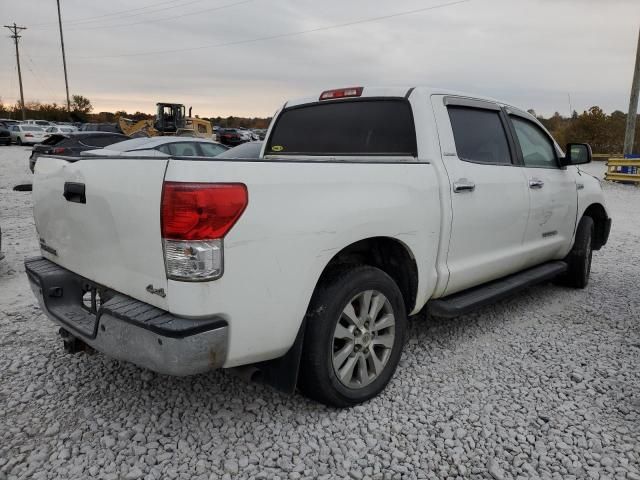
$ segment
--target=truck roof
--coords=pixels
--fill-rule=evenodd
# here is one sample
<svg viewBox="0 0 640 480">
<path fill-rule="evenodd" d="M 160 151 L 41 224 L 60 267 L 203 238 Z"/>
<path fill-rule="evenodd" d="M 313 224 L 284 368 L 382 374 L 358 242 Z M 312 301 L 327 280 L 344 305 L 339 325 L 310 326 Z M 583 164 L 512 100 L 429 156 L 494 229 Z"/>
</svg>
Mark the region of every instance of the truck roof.
<svg viewBox="0 0 640 480">
<path fill-rule="evenodd" d="M 505 103 L 490 97 L 446 89 L 426 86 L 393 86 L 389 87 L 373 86 L 364 86 L 360 97 L 405 97 L 409 92 L 414 90 L 419 91 L 427 95 L 453 95 L 466 97 L 500 103 L 506 105 Z M 295 99 L 288 101 L 285 105 L 289 107 L 318 102 L 322 92 L 312 96 L 308 96 Z"/>
</svg>

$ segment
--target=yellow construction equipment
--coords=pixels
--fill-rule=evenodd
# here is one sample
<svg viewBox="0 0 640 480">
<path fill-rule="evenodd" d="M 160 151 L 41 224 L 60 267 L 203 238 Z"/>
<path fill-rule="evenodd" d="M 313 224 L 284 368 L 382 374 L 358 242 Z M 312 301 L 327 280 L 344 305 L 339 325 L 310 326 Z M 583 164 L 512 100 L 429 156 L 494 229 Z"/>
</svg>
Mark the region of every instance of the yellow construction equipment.
<svg viewBox="0 0 640 480">
<path fill-rule="evenodd" d="M 212 138 L 213 132 L 210 122 L 196 117 L 191 117 L 191 108 L 189 108 L 189 116 L 185 116 L 185 108 L 184 104 L 157 103 L 157 112 L 155 118 L 151 119 L 136 121 L 120 117 L 118 120 L 119 126 L 124 134 L 132 137 L 145 136 L 164 136 L 168 135 Z"/>
</svg>

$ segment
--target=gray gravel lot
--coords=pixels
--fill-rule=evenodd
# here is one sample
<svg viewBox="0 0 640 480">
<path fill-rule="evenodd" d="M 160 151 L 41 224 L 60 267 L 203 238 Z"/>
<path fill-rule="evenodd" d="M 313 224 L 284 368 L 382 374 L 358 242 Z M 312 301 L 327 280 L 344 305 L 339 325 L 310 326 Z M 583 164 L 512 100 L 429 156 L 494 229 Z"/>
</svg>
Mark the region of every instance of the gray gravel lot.
<svg viewBox="0 0 640 480">
<path fill-rule="evenodd" d="M 609 245 L 594 255 L 592 281 L 586 290 L 576 291 L 547 284 L 533 288 L 510 300 L 454 320 L 423 319 L 412 323 L 410 337 L 398 372 L 383 395 L 351 410 L 334 410 L 311 402 L 300 396 L 283 396 L 263 386 L 247 384 L 223 371 L 187 378 L 166 377 L 95 354 L 65 355 L 54 325 L 41 314 L 26 282 L 22 259 L 38 253 L 29 193 L 12 192 L 13 185 L 32 178 L 27 169 L 28 148 L 0 147 L 0 222 L 6 259 L 0 262 L 0 479 L 99 478 L 107 479 L 226 478 L 522 479 L 640 479 L 640 188 L 606 183 L 604 187 L 615 222 Z M 602 174 L 602 165 L 589 165 L 591 171 Z"/>
</svg>

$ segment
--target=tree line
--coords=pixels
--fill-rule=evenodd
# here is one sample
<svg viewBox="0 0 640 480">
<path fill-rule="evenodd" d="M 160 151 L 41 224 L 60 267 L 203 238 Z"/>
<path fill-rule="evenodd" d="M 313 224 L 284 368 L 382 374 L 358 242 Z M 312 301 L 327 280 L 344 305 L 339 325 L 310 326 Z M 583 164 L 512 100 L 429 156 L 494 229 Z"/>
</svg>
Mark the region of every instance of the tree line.
<svg viewBox="0 0 640 480">
<path fill-rule="evenodd" d="M 564 117 L 557 112 L 549 118 L 536 114 L 535 110 L 529 110 L 551 133 L 562 147 L 567 143 L 573 142 L 590 144 L 594 153 L 613 154 L 622 154 L 627 114 L 617 110 L 607 115 L 599 106 L 594 106 L 579 114 L 575 110 L 570 117 Z M 27 118 L 55 121 L 110 123 L 116 122 L 118 117 L 125 117 L 136 121 L 151 118 L 153 115 L 137 111 L 131 114 L 125 111 L 92 113 L 93 107 L 89 99 L 81 95 L 72 95 L 71 114 L 67 113 L 66 106 L 53 103 L 27 102 L 25 106 Z M 254 118 L 232 116 L 218 117 L 202 117 L 215 125 L 230 128 L 267 128 L 271 118 Z M 20 104 L 4 105 L 0 99 L 0 117 L 21 118 Z M 640 118 L 638 118 L 634 146 L 634 153 L 640 153 Z"/>
<path fill-rule="evenodd" d="M 589 143 L 594 153 L 613 154 L 623 154 L 623 149 L 627 115 L 623 112 L 617 110 L 607 115 L 600 107 L 594 106 L 580 114 L 574 111 L 571 117 L 564 117 L 557 112 L 552 116 L 548 118 L 535 114 L 534 110 L 528 110 L 544 125 L 563 148 L 566 143 Z M 634 153 L 640 153 L 640 116 L 638 116 L 636 124 L 637 126 L 635 134 Z"/>
<path fill-rule="evenodd" d="M 120 116 L 137 121 L 149 119 L 155 115 L 137 111 L 132 113 L 122 110 L 114 112 L 103 112 L 93 113 L 93 107 L 89 99 L 81 95 L 73 95 L 70 104 L 72 110 L 68 113 L 65 105 L 55 103 L 25 102 L 25 113 L 27 119 L 35 119 L 59 122 L 68 122 L 115 123 Z M 270 117 L 265 118 L 255 117 L 250 118 L 233 116 L 223 117 L 202 117 L 215 125 L 227 128 L 235 128 L 239 127 L 248 128 L 266 129 L 271 121 Z M 21 119 L 22 115 L 19 103 L 12 105 L 5 105 L 0 98 L 0 118 Z"/>
</svg>

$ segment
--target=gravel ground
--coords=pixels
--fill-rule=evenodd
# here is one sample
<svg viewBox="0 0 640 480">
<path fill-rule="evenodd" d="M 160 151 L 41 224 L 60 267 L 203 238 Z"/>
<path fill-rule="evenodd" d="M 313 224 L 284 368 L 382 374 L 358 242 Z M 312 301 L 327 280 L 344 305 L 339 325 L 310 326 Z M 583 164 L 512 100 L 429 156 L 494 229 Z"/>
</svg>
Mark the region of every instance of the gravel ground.
<svg viewBox="0 0 640 480">
<path fill-rule="evenodd" d="M 376 399 L 349 410 L 335 410 L 310 402 L 299 395 L 283 396 L 263 386 L 247 384 L 223 371 L 189 378 L 169 378 L 95 354 L 65 355 L 54 325 L 41 314 L 27 284 L 22 263 L 23 257 L 38 254 L 29 193 L 12 192 L 13 185 L 30 179 L 27 164 L 28 148 L 0 147 L 0 221 L 6 258 L 0 265 L 0 479 L 89 478 L 120 479 L 338 478 L 589 479 L 640 479 L 640 295 L 639 291 L 640 189 L 607 183 L 604 188 L 615 221 L 610 243 L 594 256 L 592 280 L 587 290 L 577 291 L 550 285 L 537 286 L 513 299 L 454 320 L 423 319 L 412 323 L 409 340 L 399 370 L 386 391 Z M 588 165 L 592 172 L 601 174 L 603 165 Z"/>
</svg>

